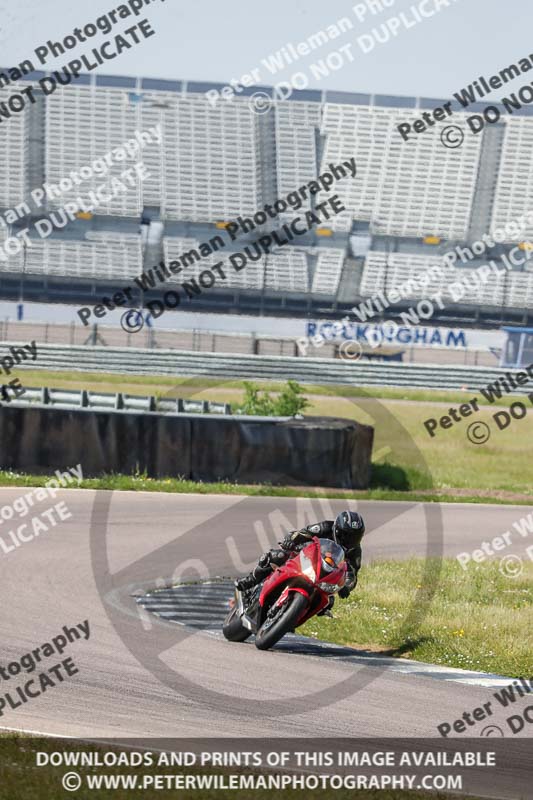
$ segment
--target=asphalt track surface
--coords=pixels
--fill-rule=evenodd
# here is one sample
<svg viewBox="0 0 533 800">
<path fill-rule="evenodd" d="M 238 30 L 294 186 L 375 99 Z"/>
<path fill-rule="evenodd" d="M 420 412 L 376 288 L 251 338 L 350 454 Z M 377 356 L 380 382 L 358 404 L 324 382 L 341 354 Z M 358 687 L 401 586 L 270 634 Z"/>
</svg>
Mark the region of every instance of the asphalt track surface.
<svg viewBox="0 0 533 800">
<path fill-rule="evenodd" d="M 6 664 L 57 636 L 63 626 L 90 620 L 90 639 L 72 642 L 62 657 L 71 656 L 80 673 L 16 710 L 4 710 L 0 725 L 5 728 L 88 738 L 119 737 L 289 737 L 302 735 L 364 737 L 438 737 L 437 724 L 454 719 L 492 699 L 492 692 L 509 682 L 501 677 L 471 674 L 317 645 L 303 646 L 299 637 L 287 638 L 280 647 L 266 653 L 257 651 L 252 642 L 238 644 L 225 642 L 215 624 L 189 628 L 141 611 L 138 596 L 179 579 L 185 581 L 238 575 L 248 569 L 267 543 L 273 544 L 285 530 L 337 512 L 346 504 L 341 501 L 113 492 L 97 492 L 73 489 L 59 493 L 73 517 L 8 554 L 0 553 L 0 576 L 4 611 L 0 623 L 2 649 L 0 664 Z M 438 526 L 435 504 L 362 502 L 357 505 L 367 521 L 364 560 L 427 555 L 427 510 L 430 526 Z M 442 504 L 442 553 L 449 556 L 479 547 L 480 543 L 504 532 L 531 509 L 519 506 Z M 360 672 L 362 679 L 352 694 L 337 698 L 336 687 Z M 29 489 L 0 489 L 0 505 L 7 504 Z M 503 727 L 509 711 L 497 708 L 487 722 Z M 512 713 L 517 713 L 529 703 L 527 698 L 516 703 Z M 467 731 L 479 737 L 483 722 Z M 0 536 L 6 533 L 10 523 L 1 523 Z M 9 691 L 8 682 L 1 681 L 1 692 Z M 307 699 L 314 692 L 320 703 Z M 527 727 L 520 736 L 532 736 Z M 60 659 L 49 658 L 46 667 Z M 210 605 L 204 607 L 209 622 Z"/>
</svg>

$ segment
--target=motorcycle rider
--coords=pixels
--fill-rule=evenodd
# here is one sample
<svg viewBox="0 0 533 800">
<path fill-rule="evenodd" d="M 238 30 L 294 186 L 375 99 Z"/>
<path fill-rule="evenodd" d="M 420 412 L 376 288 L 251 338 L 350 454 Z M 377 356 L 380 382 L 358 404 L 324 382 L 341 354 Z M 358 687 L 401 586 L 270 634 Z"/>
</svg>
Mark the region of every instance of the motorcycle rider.
<svg viewBox="0 0 533 800">
<path fill-rule="evenodd" d="M 305 527 L 298 531 L 291 532 L 279 543 L 280 549 L 274 548 L 261 556 L 256 566 L 248 576 L 235 581 L 236 588 L 241 591 L 247 591 L 261 582 L 273 571 L 275 566 L 280 566 L 292 557 L 315 537 L 331 539 L 337 543 L 344 549 L 346 558 L 347 572 L 345 585 L 338 592 L 339 598 L 346 599 L 357 584 L 357 577 L 361 564 L 362 551 L 361 546 L 361 541 L 365 532 L 365 524 L 360 514 L 352 511 L 343 511 L 333 520 L 325 520 Z M 326 612 L 333 606 L 333 596 L 329 606 Z"/>
</svg>

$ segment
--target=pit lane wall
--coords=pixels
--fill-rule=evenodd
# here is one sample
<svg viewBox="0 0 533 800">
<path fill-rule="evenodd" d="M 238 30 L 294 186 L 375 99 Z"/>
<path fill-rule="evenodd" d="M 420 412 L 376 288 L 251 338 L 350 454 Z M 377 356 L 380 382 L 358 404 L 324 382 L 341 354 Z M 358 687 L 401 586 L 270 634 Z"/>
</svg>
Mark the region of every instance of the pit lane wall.
<svg viewBox="0 0 533 800">
<path fill-rule="evenodd" d="M 209 482 L 224 480 L 239 483 L 270 483 L 278 485 L 304 485 L 362 489 L 369 486 L 374 428 L 340 418 L 307 417 L 302 419 L 211 415 L 145 413 L 64 409 L 36 406 L 27 409 L 13 405 L 0 407 L 0 468 L 39 473 L 57 469 L 73 463 L 82 463 L 84 477 L 97 476 L 105 472 L 132 474 L 140 470 L 150 477 L 176 477 Z"/>
</svg>

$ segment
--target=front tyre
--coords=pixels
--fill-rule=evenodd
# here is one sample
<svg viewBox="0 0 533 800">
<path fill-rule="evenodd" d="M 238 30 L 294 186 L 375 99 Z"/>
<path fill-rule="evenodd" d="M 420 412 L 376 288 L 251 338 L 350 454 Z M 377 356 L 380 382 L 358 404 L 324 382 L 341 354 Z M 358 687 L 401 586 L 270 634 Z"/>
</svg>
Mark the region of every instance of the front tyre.
<svg viewBox="0 0 533 800">
<path fill-rule="evenodd" d="M 261 650 L 267 650 L 276 644 L 287 632 L 292 631 L 308 606 L 309 602 L 307 598 L 299 592 L 291 592 L 287 603 L 272 617 L 267 618 L 256 635 L 255 642 L 256 647 Z"/>
<path fill-rule="evenodd" d="M 236 603 L 225 619 L 223 626 L 223 634 L 227 640 L 234 642 L 243 642 L 251 635 L 251 631 L 245 627 L 237 613 L 237 605 Z"/>
</svg>

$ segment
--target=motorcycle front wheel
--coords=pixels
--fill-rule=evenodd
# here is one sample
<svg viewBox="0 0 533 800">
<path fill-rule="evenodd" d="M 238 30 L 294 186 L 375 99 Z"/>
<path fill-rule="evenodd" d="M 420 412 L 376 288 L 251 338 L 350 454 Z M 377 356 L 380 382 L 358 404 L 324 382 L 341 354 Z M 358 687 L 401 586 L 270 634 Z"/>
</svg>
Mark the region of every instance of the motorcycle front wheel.
<svg viewBox="0 0 533 800">
<path fill-rule="evenodd" d="M 308 605 L 308 599 L 299 592 L 291 592 L 287 604 L 280 609 L 279 616 L 275 615 L 272 619 L 267 618 L 259 630 L 256 635 L 255 642 L 256 647 L 261 650 L 267 650 L 277 643 L 287 632 L 293 630 Z"/>
</svg>

